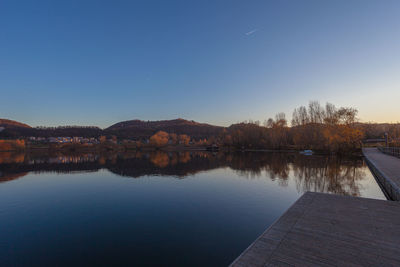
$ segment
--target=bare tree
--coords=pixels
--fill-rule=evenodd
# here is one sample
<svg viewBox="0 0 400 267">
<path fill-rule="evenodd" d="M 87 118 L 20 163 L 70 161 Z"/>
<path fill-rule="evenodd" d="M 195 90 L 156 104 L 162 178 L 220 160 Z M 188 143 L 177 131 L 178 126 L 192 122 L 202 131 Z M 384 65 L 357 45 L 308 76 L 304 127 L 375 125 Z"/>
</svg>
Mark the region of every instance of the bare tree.
<svg viewBox="0 0 400 267">
<path fill-rule="evenodd" d="M 310 123 L 322 123 L 323 121 L 324 115 L 324 111 L 319 102 L 317 101 L 310 101 L 308 109 L 308 114 L 310 119 Z"/>
</svg>

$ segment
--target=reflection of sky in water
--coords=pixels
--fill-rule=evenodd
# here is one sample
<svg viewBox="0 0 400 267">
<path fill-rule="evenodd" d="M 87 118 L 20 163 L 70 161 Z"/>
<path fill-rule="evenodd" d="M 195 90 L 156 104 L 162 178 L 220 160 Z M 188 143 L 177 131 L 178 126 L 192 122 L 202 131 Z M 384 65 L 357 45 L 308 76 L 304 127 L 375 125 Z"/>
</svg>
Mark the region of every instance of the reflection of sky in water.
<svg viewBox="0 0 400 267">
<path fill-rule="evenodd" d="M 372 175 L 360 159 L 344 160 L 322 157 L 308 157 L 286 154 L 250 153 L 227 154 L 193 153 L 163 153 L 159 152 L 137 155 L 113 155 L 99 156 L 91 162 L 75 160 L 67 164 L 44 163 L 29 165 L 22 162 L 30 162 L 34 156 L 28 156 L 16 163 L 4 163 L 0 165 L 3 177 L 0 186 L 0 261 L 5 264 L 39 264 L 53 265 L 61 262 L 66 265 L 87 264 L 141 264 L 145 263 L 171 265 L 227 265 L 277 218 L 306 190 L 341 193 L 373 198 L 384 198 Z M 7 175 L 16 179 L 4 179 Z M 40 156 L 45 163 L 46 156 Z"/>
</svg>

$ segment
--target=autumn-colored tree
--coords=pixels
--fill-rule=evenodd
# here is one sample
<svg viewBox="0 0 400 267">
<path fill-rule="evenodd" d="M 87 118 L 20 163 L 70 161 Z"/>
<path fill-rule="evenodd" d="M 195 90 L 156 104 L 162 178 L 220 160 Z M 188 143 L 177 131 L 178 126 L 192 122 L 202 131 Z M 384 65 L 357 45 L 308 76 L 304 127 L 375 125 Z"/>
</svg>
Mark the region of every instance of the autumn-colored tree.
<svg viewBox="0 0 400 267">
<path fill-rule="evenodd" d="M 185 146 L 189 145 L 190 139 L 190 137 L 188 135 L 182 134 L 180 136 L 179 134 L 178 140 L 179 138 L 179 143 L 185 145 Z"/>
<path fill-rule="evenodd" d="M 100 143 L 102 143 L 106 142 L 106 136 L 100 136 L 99 139 Z"/>
<path fill-rule="evenodd" d="M 359 147 L 360 143 L 364 136 L 364 134 L 358 129 L 351 127 L 348 125 L 329 125 L 324 128 L 323 132 L 326 142 L 325 144 L 328 151 L 329 150 L 339 152 L 345 152 L 349 150 L 353 150 Z"/>
<path fill-rule="evenodd" d="M 195 145 L 199 146 L 203 146 L 207 144 L 207 140 L 205 139 L 200 139 L 196 141 L 195 144 Z"/>
<path fill-rule="evenodd" d="M 158 131 L 157 133 L 150 137 L 150 144 L 157 147 L 161 147 L 167 145 L 169 138 L 169 134 L 166 132 L 162 131 Z"/>
</svg>

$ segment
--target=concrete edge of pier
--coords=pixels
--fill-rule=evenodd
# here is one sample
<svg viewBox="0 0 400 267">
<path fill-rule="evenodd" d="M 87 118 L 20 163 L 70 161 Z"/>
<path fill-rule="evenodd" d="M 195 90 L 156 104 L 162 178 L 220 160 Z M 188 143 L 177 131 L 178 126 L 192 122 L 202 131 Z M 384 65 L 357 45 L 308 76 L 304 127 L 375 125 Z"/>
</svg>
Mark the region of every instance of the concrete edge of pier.
<svg viewBox="0 0 400 267">
<path fill-rule="evenodd" d="M 375 177 L 377 179 L 385 194 L 390 200 L 400 201 L 400 159 L 395 157 L 384 154 L 376 148 L 364 148 L 362 151 L 366 162 L 371 171 Z"/>
</svg>

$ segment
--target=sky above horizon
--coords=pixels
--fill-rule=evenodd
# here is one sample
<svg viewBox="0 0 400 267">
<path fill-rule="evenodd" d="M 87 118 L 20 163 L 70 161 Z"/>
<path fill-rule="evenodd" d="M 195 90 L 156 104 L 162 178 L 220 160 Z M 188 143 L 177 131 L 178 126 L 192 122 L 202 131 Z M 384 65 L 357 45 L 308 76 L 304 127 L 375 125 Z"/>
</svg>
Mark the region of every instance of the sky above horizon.
<svg viewBox="0 0 400 267">
<path fill-rule="evenodd" d="M 117 122 L 131 119 L 154 120 L 181 118 L 225 126 L 249 119 L 262 121 L 284 111 L 289 119 L 294 108 L 315 100 L 358 109 L 360 121 L 389 122 L 400 122 L 400 1 L 393 0 L 381 1 L 356 0 L 336 1 L 246 1 L 242 0 L 222 1 L 102 1 L 23 1 L 1 0 L 0 8 L 0 117 L 20 121 L 33 126 L 80 125 L 94 125 L 106 127 Z"/>
</svg>

